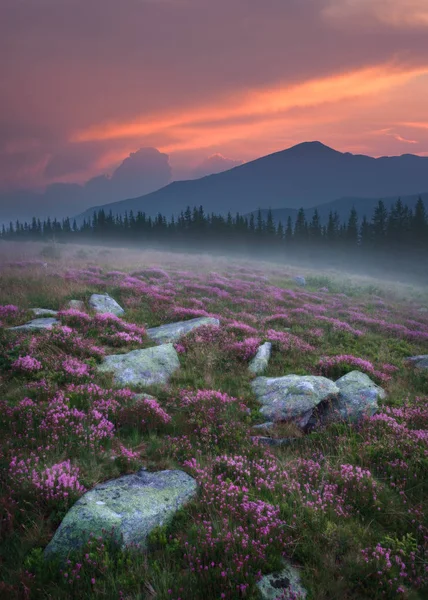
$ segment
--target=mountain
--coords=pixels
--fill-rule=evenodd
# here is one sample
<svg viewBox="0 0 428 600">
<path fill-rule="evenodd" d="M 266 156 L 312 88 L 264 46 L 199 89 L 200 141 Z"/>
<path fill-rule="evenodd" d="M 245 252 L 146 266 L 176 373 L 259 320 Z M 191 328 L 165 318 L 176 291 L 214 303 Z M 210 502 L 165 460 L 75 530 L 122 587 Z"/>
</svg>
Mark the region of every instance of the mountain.
<svg viewBox="0 0 428 600">
<path fill-rule="evenodd" d="M 317 210 L 319 215 L 321 224 L 326 225 L 328 221 L 329 213 L 337 211 L 341 222 L 347 222 L 352 206 L 357 210 L 359 221 L 365 216 L 370 220 L 373 214 L 375 207 L 380 198 L 343 197 L 330 202 L 315 206 L 304 210 L 307 221 L 310 221 L 315 209 Z M 289 215 L 294 223 L 299 209 L 281 208 L 279 209 L 272 209 L 272 215 L 275 223 L 282 222 L 285 226 Z M 428 193 L 424 193 L 411 195 L 401 197 L 402 202 L 410 208 L 414 208 L 419 197 L 421 197 L 428 210 Z M 399 197 L 395 195 L 382 199 L 388 211 Z M 262 218 L 266 219 L 268 213 L 268 209 L 261 209 Z M 249 217 L 252 213 L 256 219 L 259 211 L 252 211 L 243 216 Z"/>
<path fill-rule="evenodd" d="M 331 202 L 334 198 L 351 197 L 368 198 L 395 197 L 416 194 L 428 189 L 428 158 L 407 154 L 401 156 L 376 158 L 337 151 L 319 142 L 302 143 L 283 151 L 277 152 L 233 168 L 224 172 L 207 176 L 197 180 L 177 181 L 149 194 L 135 198 L 93 207 L 78 217 L 80 221 L 91 216 L 95 208 L 102 208 L 115 214 L 123 214 L 127 211 L 142 211 L 151 216 L 160 212 L 168 218 L 172 215 L 176 215 L 188 205 L 195 206 L 203 205 L 205 212 L 225 214 L 229 211 L 244 213 L 261 208 L 307 208 Z"/>
</svg>

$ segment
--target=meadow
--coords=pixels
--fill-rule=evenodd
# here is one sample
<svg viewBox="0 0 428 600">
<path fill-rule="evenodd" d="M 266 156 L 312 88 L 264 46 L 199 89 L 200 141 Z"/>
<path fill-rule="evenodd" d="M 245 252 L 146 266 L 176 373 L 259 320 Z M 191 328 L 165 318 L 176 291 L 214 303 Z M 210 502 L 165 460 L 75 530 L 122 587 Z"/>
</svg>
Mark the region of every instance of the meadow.
<svg viewBox="0 0 428 600">
<path fill-rule="evenodd" d="M 308 600 L 353 600 L 387 598 L 428 599 L 428 369 L 416 369 L 405 359 L 428 353 L 428 288 L 272 263 L 224 257 L 66 245 L 53 249 L 42 244 L 5 242 L 0 245 L 0 480 L 1 484 L 0 597 L 14 599 L 40 599 L 207 600 L 259 598 L 257 583 L 263 575 L 281 570 L 283 556 L 298 568 Z M 170 523 L 151 532 L 147 549 L 120 547 L 108 530 L 103 537 L 94 536 L 64 564 L 44 559 L 43 552 L 70 507 L 87 491 L 99 483 L 135 471 L 143 465 L 150 471 L 181 468 L 198 481 L 198 496 L 176 514 Z M 291 438 L 283 447 L 262 444 L 253 426 L 264 422 L 252 388 L 248 363 L 262 342 L 272 341 L 272 355 L 264 376 L 323 375 L 335 379 L 357 368 L 386 390 L 387 396 L 376 414 L 355 425 L 337 422 L 305 435 L 292 423 L 278 423 L 267 434 L 274 439 Z M 96 370 L 104 356 L 154 346 L 145 333 L 148 328 L 201 316 L 219 318 L 221 327 L 203 326 L 174 343 L 181 363 L 168 384 L 135 389 L 116 388 L 111 375 Z M 57 310 L 60 324 L 49 330 L 32 332 L 7 329 L 33 319 L 31 307 Z M 88 306 L 90 294 L 107 292 L 126 310 L 123 318 L 96 315 Z M 134 406 L 130 401 L 136 391 L 156 397 Z M 67 308 L 70 300 L 84 301 L 83 311 Z M 296 284 L 295 275 L 304 275 L 306 286 Z M 297 599 L 299 595 L 286 592 L 277 598 Z"/>
</svg>

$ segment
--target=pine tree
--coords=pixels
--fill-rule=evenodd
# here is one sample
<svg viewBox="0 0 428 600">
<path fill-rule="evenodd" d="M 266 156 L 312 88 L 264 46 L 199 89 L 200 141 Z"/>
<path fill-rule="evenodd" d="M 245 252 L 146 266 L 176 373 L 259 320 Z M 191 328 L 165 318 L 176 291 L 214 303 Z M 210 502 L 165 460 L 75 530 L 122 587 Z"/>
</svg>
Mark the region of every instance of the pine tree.
<svg viewBox="0 0 428 600">
<path fill-rule="evenodd" d="M 356 210 L 354 206 L 353 206 L 350 213 L 346 229 L 346 241 L 352 246 L 356 246 L 358 241 L 358 215 Z"/>
<path fill-rule="evenodd" d="M 272 237 L 276 234 L 272 211 L 270 207 L 268 210 L 266 225 L 266 234 L 271 237 Z"/>
<path fill-rule="evenodd" d="M 285 238 L 287 242 L 288 243 L 290 243 L 292 241 L 293 237 L 293 227 L 292 220 L 291 216 L 288 216 L 287 220 L 287 224 L 285 234 Z"/>
<path fill-rule="evenodd" d="M 386 235 L 388 219 L 388 213 L 384 203 L 382 200 L 379 200 L 375 208 L 372 220 L 372 225 L 373 241 L 376 247 L 382 247 L 384 244 Z"/>
<path fill-rule="evenodd" d="M 294 239 L 297 241 L 303 241 L 306 237 L 307 230 L 307 226 L 304 209 L 300 208 L 298 212 L 295 224 L 294 231 Z"/>
</svg>

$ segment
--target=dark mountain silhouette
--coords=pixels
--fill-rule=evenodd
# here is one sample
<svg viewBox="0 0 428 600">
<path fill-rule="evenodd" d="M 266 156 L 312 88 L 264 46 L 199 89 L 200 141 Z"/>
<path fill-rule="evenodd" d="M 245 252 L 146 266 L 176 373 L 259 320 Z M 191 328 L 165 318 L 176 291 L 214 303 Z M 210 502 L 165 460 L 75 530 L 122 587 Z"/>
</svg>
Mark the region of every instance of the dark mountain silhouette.
<svg viewBox="0 0 428 600">
<path fill-rule="evenodd" d="M 194 180 L 174 182 L 152 193 L 135 198 L 98 206 L 116 215 L 131 211 L 142 211 L 154 217 L 159 211 L 167 217 L 178 214 L 188 206 L 203 206 L 205 211 L 225 214 L 229 211 L 244 213 L 261 208 L 307 208 L 327 203 L 334 199 L 352 196 L 356 198 L 370 198 L 395 197 L 416 194 L 428 189 L 428 158 L 408 154 L 400 156 L 376 158 L 339 152 L 319 142 L 306 142 L 241 165 L 224 172 Z M 93 207 L 79 216 L 79 220 L 90 217 L 93 212 Z"/>
<path fill-rule="evenodd" d="M 341 222 L 346 222 L 353 206 L 357 210 L 359 221 L 365 216 L 370 220 L 374 212 L 374 210 L 380 198 L 343 197 L 327 203 L 305 209 L 305 216 L 307 221 L 311 221 L 315 208 L 319 215 L 321 224 L 326 225 L 328 221 L 329 213 L 337 211 Z M 289 216 L 294 224 L 299 209 L 281 208 L 279 209 L 272 209 L 272 215 L 275 223 L 281 222 L 285 225 Z M 411 195 L 401 197 L 401 202 L 413 210 L 420 196 L 428 210 L 428 193 L 424 193 Z M 382 198 L 382 199 L 388 211 L 398 200 L 398 195 Z M 261 208 L 262 217 L 266 220 L 268 212 L 268 209 Z M 258 210 L 243 215 L 249 218 L 252 213 L 256 219 Z"/>
</svg>

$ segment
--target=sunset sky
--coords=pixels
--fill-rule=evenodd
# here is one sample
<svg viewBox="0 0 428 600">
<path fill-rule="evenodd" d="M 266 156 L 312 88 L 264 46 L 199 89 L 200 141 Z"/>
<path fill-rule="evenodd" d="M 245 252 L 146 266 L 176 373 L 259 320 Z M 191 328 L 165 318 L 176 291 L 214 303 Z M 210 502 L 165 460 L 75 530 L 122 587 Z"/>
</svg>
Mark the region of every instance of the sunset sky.
<svg viewBox="0 0 428 600">
<path fill-rule="evenodd" d="M 79 182 L 114 169 L 126 156 L 142 147 L 152 146 L 169 155 L 174 172 L 185 171 L 217 153 L 235 161 L 247 161 L 307 140 L 318 140 L 339 150 L 376 156 L 410 153 L 428 155 L 428 0 L 0 0 L 0 189 L 39 187 L 55 181 Z"/>
</svg>

